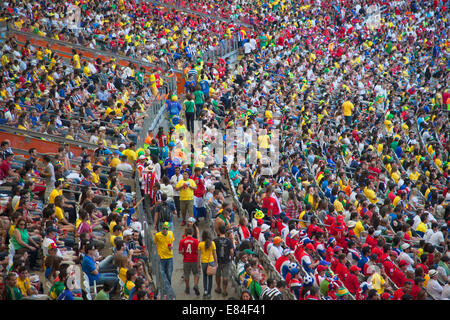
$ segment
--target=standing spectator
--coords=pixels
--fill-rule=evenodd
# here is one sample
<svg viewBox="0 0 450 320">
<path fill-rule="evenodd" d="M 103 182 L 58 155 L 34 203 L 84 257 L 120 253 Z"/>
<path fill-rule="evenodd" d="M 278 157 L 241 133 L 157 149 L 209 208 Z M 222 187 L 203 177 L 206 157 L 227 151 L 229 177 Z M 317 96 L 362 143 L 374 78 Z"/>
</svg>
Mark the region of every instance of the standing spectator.
<svg viewBox="0 0 450 320">
<path fill-rule="evenodd" d="M 161 272 L 163 277 L 163 281 L 167 281 L 171 285 L 172 274 L 173 270 L 173 250 L 172 245 L 175 240 L 174 236 L 172 231 L 169 231 L 171 225 L 167 222 L 162 223 L 162 230 L 154 235 L 154 242 L 157 248 L 157 252 L 161 261 Z"/>
<path fill-rule="evenodd" d="M 198 286 L 199 279 L 200 263 L 198 257 L 198 247 L 199 243 L 198 239 L 193 237 L 193 230 L 191 227 L 187 227 L 185 232 L 186 236 L 180 241 L 179 246 L 179 253 L 183 255 L 183 268 L 185 284 L 186 285 L 185 292 L 188 295 L 190 291 L 189 280 L 191 272 L 194 277 L 194 286 L 193 288 L 196 295 L 199 296 L 200 294 Z"/>
<path fill-rule="evenodd" d="M 204 230 L 202 234 L 202 240 L 198 246 L 199 256 L 198 260 L 201 264 L 203 275 L 203 281 L 204 291 L 203 298 L 207 299 L 211 299 L 211 293 L 213 281 L 213 275 L 207 275 L 207 269 L 208 265 L 215 266 L 217 262 L 216 246 L 214 241 L 212 241 L 210 232 L 208 230 Z"/>
<path fill-rule="evenodd" d="M 176 183 L 175 191 L 179 191 L 180 207 L 181 214 L 182 218 L 182 222 L 181 226 L 184 226 L 186 223 L 186 217 L 187 213 L 191 218 L 193 216 L 194 192 L 197 188 L 197 186 L 193 180 L 189 178 L 189 172 L 184 170 L 183 174 L 183 178 Z"/>
<path fill-rule="evenodd" d="M 220 225 L 218 228 L 219 232 L 219 237 L 214 240 L 216 248 L 218 266 L 216 274 L 216 287 L 215 292 L 219 294 L 222 293 L 223 297 L 225 297 L 228 295 L 227 291 L 228 281 L 230 277 L 231 273 L 231 259 L 234 254 L 234 246 L 232 240 L 231 240 L 225 236 L 226 232 L 226 229 L 224 225 Z"/>
<path fill-rule="evenodd" d="M 40 174 L 40 176 L 45 178 L 45 182 L 46 186 L 44 197 L 44 201 L 48 201 L 49 197 L 51 193 L 55 187 L 54 184 L 56 180 L 55 178 L 55 174 L 54 167 L 49 156 L 44 154 L 43 159 L 44 166 L 43 168 L 39 170 Z"/>
</svg>

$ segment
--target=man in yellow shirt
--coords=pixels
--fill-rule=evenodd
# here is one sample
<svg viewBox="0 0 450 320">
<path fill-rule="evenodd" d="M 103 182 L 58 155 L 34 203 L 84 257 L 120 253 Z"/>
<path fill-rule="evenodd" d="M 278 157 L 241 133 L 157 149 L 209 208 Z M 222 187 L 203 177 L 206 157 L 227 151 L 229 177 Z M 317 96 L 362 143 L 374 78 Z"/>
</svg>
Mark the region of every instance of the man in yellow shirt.
<svg viewBox="0 0 450 320">
<path fill-rule="evenodd" d="M 72 53 L 73 55 L 72 60 L 74 69 L 79 69 L 77 70 L 81 69 L 81 62 L 80 57 L 74 49 L 72 49 Z"/>
<path fill-rule="evenodd" d="M 164 222 L 163 227 L 162 225 L 162 230 L 154 235 L 154 243 L 156 244 L 157 252 L 160 258 L 161 264 L 161 273 L 164 278 L 165 276 L 170 285 L 171 281 L 173 269 L 173 249 L 172 245 L 175 239 L 172 231 L 169 231 L 170 226 L 169 222 Z"/>
<path fill-rule="evenodd" d="M 19 273 L 16 282 L 16 286 L 21 292 L 24 297 L 36 294 L 38 293 L 35 287 L 31 286 L 31 282 L 29 278 L 29 273 L 26 267 L 24 266 L 23 266 L 19 268 L 18 273 Z"/>
<path fill-rule="evenodd" d="M 118 166 L 117 165 L 121 163 L 121 160 L 119 158 L 122 154 L 120 151 L 116 150 L 115 152 L 114 150 L 114 155 L 109 165 L 114 168 Z"/>
<path fill-rule="evenodd" d="M 62 187 L 63 189 L 63 184 L 61 180 L 56 180 L 54 186 L 55 184 L 55 190 L 54 188 L 50 194 L 49 199 L 49 204 L 54 204 L 55 198 L 60 195 L 62 196 L 63 192 Z"/>
<path fill-rule="evenodd" d="M 344 102 L 342 106 L 343 108 L 345 121 L 346 121 L 347 126 L 351 127 L 352 125 L 352 112 L 354 108 L 354 104 L 350 101 L 348 100 Z"/>
<path fill-rule="evenodd" d="M 182 226 L 186 225 L 186 213 L 188 213 L 190 217 L 193 217 L 194 192 L 197 188 L 196 184 L 193 180 L 189 178 L 189 174 L 188 171 L 183 171 L 183 177 L 176 185 L 174 190 L 179 191 L 180 207 L 180 211 L 183 219 Z"/>
</svg>

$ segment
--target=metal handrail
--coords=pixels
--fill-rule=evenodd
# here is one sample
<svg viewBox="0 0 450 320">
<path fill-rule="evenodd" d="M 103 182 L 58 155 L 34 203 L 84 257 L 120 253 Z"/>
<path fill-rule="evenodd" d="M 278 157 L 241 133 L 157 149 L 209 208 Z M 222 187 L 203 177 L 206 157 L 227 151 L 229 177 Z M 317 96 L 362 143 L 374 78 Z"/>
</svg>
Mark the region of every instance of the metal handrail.
<svg viewBox="0 0 450 320">
<path fill-rule="evenodd" d="M 15 134 L 23 135 L 46 140 L 52 142 L 56 142 L 70 145 L 80 147 L 85 147 L 90 150 L 95 150 L 98 146 L 94 144 L 89 143 L 78 140 L 73 140 L 64 138 L 64 137 L 37 132 L 35 131 L 19 129 L 19 128 L 6 125 L 0 125 L 0 131 Z"/>
<path fill-rule="evenodd" d="M 152 68 L 161 69 L 161 65 L 150 63 L 145 61 L 132 58 L 122 55 L 98 49 L 94 49 L 77 44 L 65 41 L 54 39 L 47 37 L 42 36 L 29 32 L 19 30 L 13 27 L 9 24 L 7 24 L 8 28 L 7 34 L 15 33 L 23 36 L 40 40 L 45 41 L 51 44 L 56 44 L 67 47 L 73 49 L 88 52 L 97 55 L 109 57 L 113 59 L 127 61 L 131 63 Z M 173 71 L 178 73 L 182 73 L 181 70 L 174 69 Z M 169 78 L 162 76 L 166 80 Z"/>
</svg>

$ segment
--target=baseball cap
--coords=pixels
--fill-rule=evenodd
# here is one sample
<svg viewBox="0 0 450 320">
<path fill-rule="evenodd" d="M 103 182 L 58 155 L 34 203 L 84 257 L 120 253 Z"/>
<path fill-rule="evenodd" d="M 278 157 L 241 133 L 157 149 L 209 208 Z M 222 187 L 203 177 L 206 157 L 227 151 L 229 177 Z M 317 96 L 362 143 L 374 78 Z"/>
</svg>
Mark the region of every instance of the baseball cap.
<svg viewBox="0 0 450 320">
<path fill-rule="evenodd" d="M 293 251 L 291 249 L 287 248 L 283 250 L 283 255 L 287 256 L 288 255 L 293 253 Z"/>
<path fill-rule="evenodd" d="M 246 254 L 250 254 L 255 255 L 255 251 L 254 253 L 253 251 L 249 249 L 245 249 L 244 251 Z"/>
<path fill-rule="evenodd" d="M 384 300 L 391 300 L 393 298 L 388 292 L 384 292 L 381 296 L 381 299 Z"/>
<path fill-rule="evenodd" d="M 320 263 L 317 267 L 317 271 L 319 272 L 327 270 L 327 267 L 323 265 L 320 265 Z"/>
<path fill-rule="evenodd" d="M 58 230 L 53 226 L 51 226 L 46 229 L 46 234 L 48 234 L 52 232 L 57 232 Z"/>
<path fill-rule="evenodd" d="M 305 247 L 305 249 L 315 250 L 313 245 L 310 243 L 308 243 Z"/>
<path fill-rule="evenodd" d="M 270 229 L 270 226 L 266 224 L 262 224 L 261 227 L 261 231 L 264 232 Z"/>
<path fill-rule="evenodd" d="M 334 248 L 334 252 L 336 252 L 343 249 L 341 248 L 343 247 L 337 246 Z"/>
<path fill-rule="evenodd" d="M 257 225 L 260 226 L 264 223 L 263 219 L 258 219 L 257 221 Z"/>
<path fill-rule="evenodd" d="M 126 236 L 131 236 L 132 234 L 132 230 L 130 229 L 126 229 L 123 233 L 124 238 Z"/>
<path fill-rule="evenodd" d="M 381 235 L 381 230 L 377 230 L 373 233 L 374 237 L 377 237 Z"/>
<path fill-rule="evenodd" d="M 407 243 L 403 243 L 405 244 L 402 244 L 401 248 L 403 249 L 401 250 L 405 250 L 409 248 L 410 246 L 411 245 Z"/>
<path fill-rule="evenodd" d="M 399 266 L 406 266 L 410 264 L 405 260 L 403 259 L 399 261 Z"/>
<path fill-rule="evenodd" d="M 282 242 L 282 241 L 281 237 L 278 236 L 274 238 L 273 241 L 274 244 L 278 244 Z"/>
<path fill-rule="evenodd" d="M 193 217 L 189 217 L 187 221 L 193 223 L 197 222 L 195 221 L 197 220 Z"/>
<path fill-rule="evenodd" d="M 146 159 L 145 155 L 142 155 L 138 157 L 138 160 L 142 160 Z"/>
<path fill-rule="evenodd" d="M 361 268 L 357 267 L 359 266 L 353 265 L 350 267 L 350 271 L 353 272 L 357 271 L 361 271 Z"/>
</svg>

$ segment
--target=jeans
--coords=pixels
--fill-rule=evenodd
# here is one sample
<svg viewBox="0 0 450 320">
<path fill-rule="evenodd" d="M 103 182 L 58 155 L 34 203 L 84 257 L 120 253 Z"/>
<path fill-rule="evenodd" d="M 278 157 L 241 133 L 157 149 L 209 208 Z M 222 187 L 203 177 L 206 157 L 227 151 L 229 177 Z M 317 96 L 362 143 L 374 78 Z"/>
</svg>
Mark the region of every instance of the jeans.
<svg viewBox="0 0 450 320">
<path fill-rule="evenodd" d="M 186 121 L 187 131 L 194 133 L 194 125 L 195 113 L 193 112 L 186 112 Z"/>
<path fill-rule="evenodd" d="M 114 287 L 118 285 L 119 281 L 117 275 L 114 273 L 99 273 L 97 277 L 96 283 L 97 285 L 101 285 L 103 284 L 107 281 L 111 281 L 114 283 Z M 89 284 L 92 285 L 94 284 Z"/>
<path fill-rule="evenodd" d="M 167 280 L 171 287 L 171 281 L 173 270 L 173 258 L 168 258 L 170 259 L 161 259 L 161 273 L 164 281 Z"/>
<path fill-rule="evenodd" d="M 100 261 L 98 265 L 99 271 L 101 273 L 116 273 L 117 271 L 117 267 L 114 265 L 113 260 L 113 255 L 110 255 L 106 257 L 101 261 Z"/>
<path fill-rule="evenodd" d="M 203 278 L 203 282 L 204 290 L 208 294 L 210 295 L 211 293 L 213 280 L 213 276 L 211 275 L 207 275 L 206 271 L 207 269 L 208 263 L 202 263 Z"/>
</svg>

